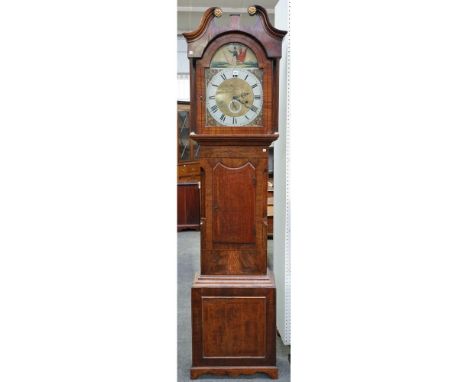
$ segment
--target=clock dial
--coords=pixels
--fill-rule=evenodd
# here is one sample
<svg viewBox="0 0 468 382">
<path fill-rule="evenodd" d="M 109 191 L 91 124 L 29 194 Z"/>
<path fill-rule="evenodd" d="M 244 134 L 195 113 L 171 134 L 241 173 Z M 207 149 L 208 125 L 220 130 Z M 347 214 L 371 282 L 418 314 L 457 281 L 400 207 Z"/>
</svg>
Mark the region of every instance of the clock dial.
<svg viewBox="0 0 468 382">
<path fill-rule="evenodd" d="M 261 112 L 263 103 L 263 91 L 261 82 L 253 71 L 237 68 L 226 68 L 216 72 L 207 83 L 206 92 L 206 101 L 207 111 L 216 122 L 218 124 L 225 126 L 236 126 L 253 125 Z"/>
</svg>

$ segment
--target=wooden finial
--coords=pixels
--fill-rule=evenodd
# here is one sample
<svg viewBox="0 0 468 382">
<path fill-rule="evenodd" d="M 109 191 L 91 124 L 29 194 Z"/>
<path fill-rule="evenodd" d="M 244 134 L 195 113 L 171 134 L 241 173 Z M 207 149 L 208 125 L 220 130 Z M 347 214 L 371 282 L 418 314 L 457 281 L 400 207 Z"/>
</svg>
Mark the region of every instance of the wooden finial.
<svg viewBox="0 0 468 382">
<path fill-rule="evenodd" d="M 257 11 L 256 7 L 254 6 L 250 6 L 249 8 L 248 6 L 248 11 L 249 15 L 254 15 Z"/>
<path fill-rule="evenodd" d="M 215 17 L 221 17 L 223 12 L 222 13 L 222 9 L 220 8 L 216 8 L 215 7 L 214 12 Z"/>
</svg>

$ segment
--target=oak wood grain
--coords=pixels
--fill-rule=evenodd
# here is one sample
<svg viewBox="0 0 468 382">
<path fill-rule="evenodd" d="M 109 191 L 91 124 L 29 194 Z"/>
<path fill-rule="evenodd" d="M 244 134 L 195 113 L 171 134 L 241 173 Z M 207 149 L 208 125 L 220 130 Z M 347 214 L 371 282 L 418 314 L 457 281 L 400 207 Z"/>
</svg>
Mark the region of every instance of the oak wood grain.
<svg viewBox="0 0 468 382">
<path fill-rule="evenodd" d="M 177 192 L 177 230 L 192 229 L 199 229 L 200 223 L 200 195 L 198 183 L 178 183 Z"/>
<path fill-rule="evenodd" d="M 197 275 L 192 286 L 192 350 L 193 366 L 276 366 L 276 290 L 271 272 L 266 275 L 237 277 Z"/>
<path fill-rule="evenodd" d="M 201 262 L 201 274 L 265 274 L 267 267 L 267 210 L 268 154 L 259 148 L 245 147 L 241 154 L 223 155 L 224 149 L 216 147 L 212 150 L 206 150 L 202 147 L 200 165 L 203 170 L 202 197 Z M 251 156 L 243 157 L 249 151 Z M 231 153 L 237 152 L 233 149 Z"/>
</svg>

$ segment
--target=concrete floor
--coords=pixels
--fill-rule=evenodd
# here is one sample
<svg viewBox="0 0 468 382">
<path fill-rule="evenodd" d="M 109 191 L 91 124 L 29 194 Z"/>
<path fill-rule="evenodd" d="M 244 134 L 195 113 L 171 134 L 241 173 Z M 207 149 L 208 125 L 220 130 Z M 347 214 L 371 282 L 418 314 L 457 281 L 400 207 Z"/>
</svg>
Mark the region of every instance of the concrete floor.
<svg viewBox="0 0 468 382">
<path fill-rule="evenodd" d="M 191 381 L 189 374 L 191 363 L 191 312 L 190 308 L 191 304 L 191 286 L 195 273 L 200 271 L 200 232 L 188 231 L 178 233 L 178 341 L 178 382 L 182 382 Z M 277 337 L 277 364 L 279 371 L 279 377 L 277 381 L 284 382 L 290 382 L 290 365 L 288 360 L 288 356 L 290 347 L 284 345 L 279 337 Z M 244 376 L 236 378 L 222 377 L 214 377 L 210 375 L 201 376 L 198 380 L 207 382 L 210 381 L 228 380 L 232 382 L 249 380 L 254 381 L 266 381 L 271 379 L 267 376 L 260 373 L 250 376 Z M 268 263 L 271 264 L 272 260 L 272 241 L 268 240 Z"/>
</svg>

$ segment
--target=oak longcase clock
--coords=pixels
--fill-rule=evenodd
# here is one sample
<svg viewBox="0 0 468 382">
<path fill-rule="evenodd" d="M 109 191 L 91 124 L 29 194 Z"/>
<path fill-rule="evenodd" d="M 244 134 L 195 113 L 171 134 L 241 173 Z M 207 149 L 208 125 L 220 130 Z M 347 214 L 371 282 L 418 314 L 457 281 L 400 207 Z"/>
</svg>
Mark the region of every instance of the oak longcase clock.
<svg viewBox="0 0 468 382">
<path fill-rule="evenodd" d="M 206 11 L 197 30 L 184 34 L 188 44 L 191 80 L 191 123 L 194 128 L 191 138 L 200 144 L 201 210 L 200 228 L 201 236 L 201 273 L 196 275 L 192 288 L 192 379 L 207 373 L 233 376 L 243 374 L 265 373 L 277 379 L 276 354 L 276 290 L 273 276 L 267 265 L 267 216 L 268 148 L 278 137 L 278 79 L 282 40 L 286 32 L 274 28 L 270 23 L 265 9 L 259 6 L 250 6 L 246 13 L 224 16 L 220 8 L 211 8 Z"/>
</svg>

